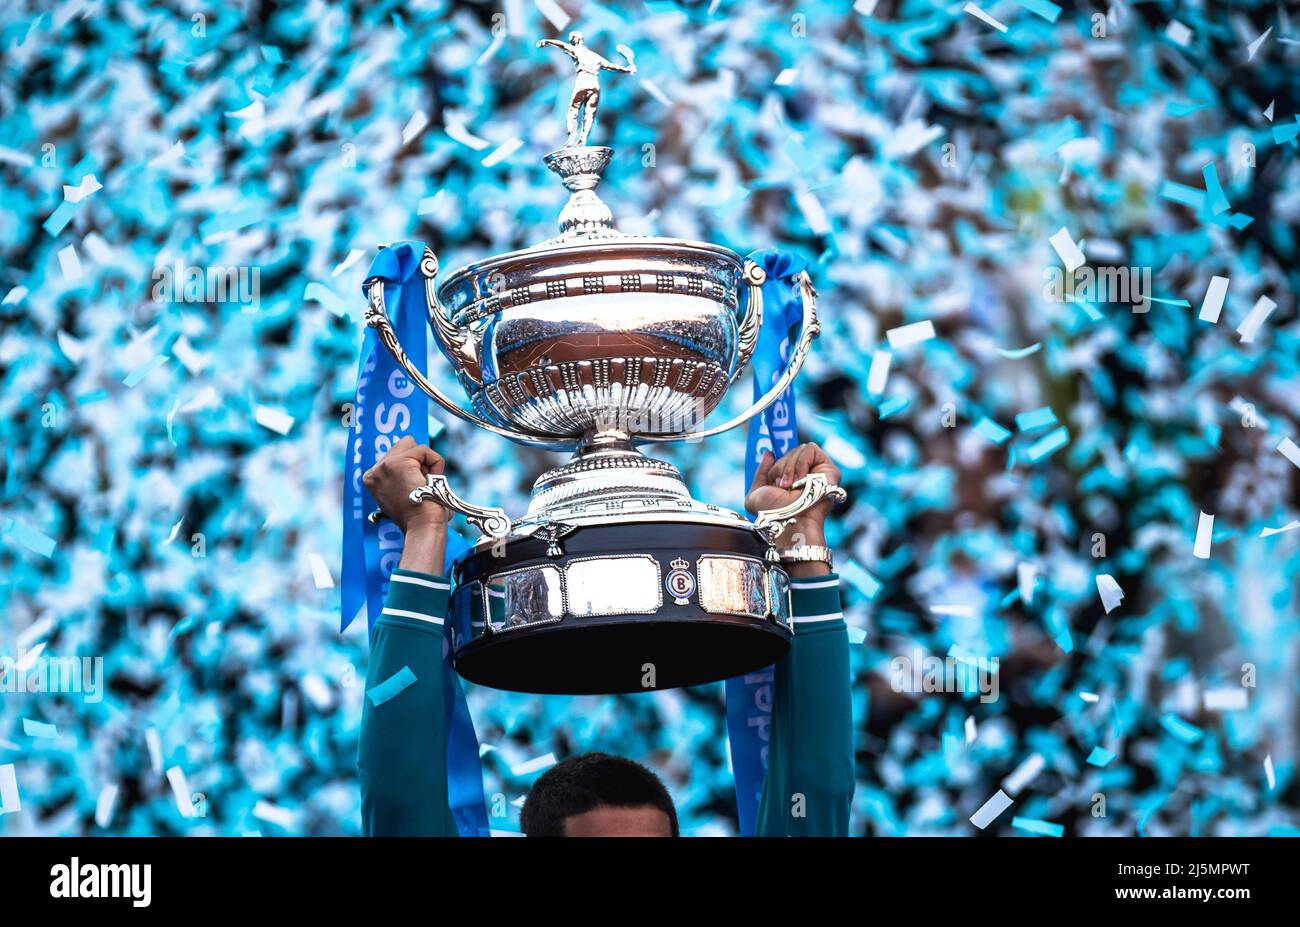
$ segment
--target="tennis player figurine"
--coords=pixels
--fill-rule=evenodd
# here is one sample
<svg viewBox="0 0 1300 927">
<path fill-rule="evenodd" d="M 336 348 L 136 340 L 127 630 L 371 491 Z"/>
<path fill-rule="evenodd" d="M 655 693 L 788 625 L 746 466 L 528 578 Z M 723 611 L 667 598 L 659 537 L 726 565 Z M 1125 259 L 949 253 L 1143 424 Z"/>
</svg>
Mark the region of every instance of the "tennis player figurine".
<svg viewBox="0 0 1300 927">
<path fill-rule="evenodd" d="M 584 147 L 594 122 L 600 99 L 599 72 L 605 70 L 634 74 L 636 70 L 631 50 L 619 45 L 618 50 L 628 62 L 626 66 L 612 62 L 587 47 L 580 32 L 570 32 L 567 42 L 550 39 L 538 41 L 537 47 L 552 46 L 563 51 L 574 60 L 577 72 L 575 83 L 567 113 L 568 138 L 566 148 Z"/>
</svg>

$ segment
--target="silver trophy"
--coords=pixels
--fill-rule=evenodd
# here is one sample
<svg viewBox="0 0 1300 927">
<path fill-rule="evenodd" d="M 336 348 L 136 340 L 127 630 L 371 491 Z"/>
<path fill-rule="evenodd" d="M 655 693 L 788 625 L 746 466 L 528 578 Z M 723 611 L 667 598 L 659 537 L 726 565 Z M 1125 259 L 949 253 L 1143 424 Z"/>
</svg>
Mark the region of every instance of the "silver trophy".
<svg viewBox="0 0 1300 927">
<path fill-rule="evenodd" d="M 790 584 L 773 546 L 787 524 L 824 497 L 842 500 L 845 492 L 816 474 L 802 481 L 800 498 L 783 509 L 761 512 L 755 520 L 692 497 L 675 466 L 640 453 L 638 445 L 707 438 L 744 424 L 774 402 L 796 377 L 819 330 L 811 280 L 799 274 L 803 321 L 781 376 L 747 410 L 714 427 L 702 426 L 751 359 L 762 320 L 763 268 L 716 244 L 622 233 L 595 190 L 614 152 L 585 144 L 598 107 L 600 70 L 636 72 L 631 51 L 619 46 L 627 65 L 613 63 L 587 48 L 578 32 L 565 42 L 543 41 L 573 57 L 578 74 L 568 112 L 569 143 L 544 159 L 569 190 L 556 237 L 528 249 L 485 258 L 437 281 L 438 258 L 428 249 L 421 263 L 431 330 L 467 395 L 471 409 L 463 409 L 420 373 L 399 344 L 385 310 L 382 280 L 367 280 L 367 322 L 409 377 L 444 410 L 504 438 L 530 446 L 574 452 L 571 460 L 538 476 L 523 517 L 461 499 L 439 475 L 411 494 L 412 504 L 431 498 L 466 517 L 484 536 L 456 563 L 449 628 L 456 669 L 466 679 L 499 688 L 546 693 L 621 692 L 707 683 L 768 666 L 789 649 Z"/>
</svg>

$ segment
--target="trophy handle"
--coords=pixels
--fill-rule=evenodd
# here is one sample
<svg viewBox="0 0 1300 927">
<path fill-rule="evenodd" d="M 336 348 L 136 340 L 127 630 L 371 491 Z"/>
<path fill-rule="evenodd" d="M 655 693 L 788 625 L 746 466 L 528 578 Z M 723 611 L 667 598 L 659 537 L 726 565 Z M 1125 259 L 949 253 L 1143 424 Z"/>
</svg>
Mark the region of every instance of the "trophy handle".
<svg viewBox="0 0 1300 927">
<path fill-rule="evenodd" d="M 434 251 L 426 247 L 418 268 L 425 279 L 426 302 L 432 331 L 441 349 L 457 366 L 462 371 L 476 383 L 481 383 L 481 364 L 477 342 L 472 338 L 470 333 L 451 323 L 450 314 L 440 302 L 437 295 L 436 276 L 440 265 Z"/>
<path fill-rule="evenodd" d="M 461 419 L 500 436 L 531 446 L 552 449 L 567 449 L 572 447 L 573 440 L 532 433 L 526 433 L 494 424 L 471 412 L 465 410 L 446 396 L 415 367 L 402 347 L 393 329 L 385 308 L 383 279 L 371 278 L 364 283 L 369 298 L 364 322 L 375 330 L 378 338 L 411 380 L 443 409 Z"/>
<path fill-rule="evenodd" d="M 790 523 L 824 498 L 830 498 L 841 504 L 847 497 L 847 493 L 841 486 L 829 483 L 823 473 L 812 473 L 795 482 L 791 488 L 802 489 L 801 495 L 788 505 L 779 508 L 763 510 L 757 513 L 754 522 L 755 527 L 764 531 L 773 543 Z"/>
<path fill-rule="evenodd" d="M 734 383 L 748 364 L 756 346 L 762 322 L 763 305 L 761 288 L 766 279 L 766 274 L 763 268 L 751 260 L 744 261 L 743 279 L 747 289 L 747 301 L 746 312 L 740 323 L 738 330 L 738 346 L 736 364 L 728 383 Z"/>
<path fill-rule="evenodd" d="M 508 536 L 513 526 L 512 521 L 502 508 L 477 506 L 461 498 L 451 490 L 444 474 L 429 474 L 427 478 L 427 485 L 413 489 L 409 495 L 411 504 L 418 505 L 428 498 L 432 498 L 445 507 L 455 512 L 465 515 L 470 524 L 479 529 L 485 536 L 498 540 Z M 376 510 L 367 515 L 370 523 L 377 523 L 386 516 L 381 510 Z"/>
<path fill-rule="evenodd" d="M 815 339 L 821 333 L 816 313 L 816 293 L 809 276 L 804 270 L 793 277 L 800 290 L 803 312 L 799 339 L 789 357 L 785 371 L 766 393 L 743 412 L 718 426 L 700 431 L 687 431 L 651 436 L 635 436 L 636 443 L 656 443 L 686 440 L 701 440 L 724 432 L 745 423 L 768 408 L 788 388 L 800 371 Z"/>
</svg>

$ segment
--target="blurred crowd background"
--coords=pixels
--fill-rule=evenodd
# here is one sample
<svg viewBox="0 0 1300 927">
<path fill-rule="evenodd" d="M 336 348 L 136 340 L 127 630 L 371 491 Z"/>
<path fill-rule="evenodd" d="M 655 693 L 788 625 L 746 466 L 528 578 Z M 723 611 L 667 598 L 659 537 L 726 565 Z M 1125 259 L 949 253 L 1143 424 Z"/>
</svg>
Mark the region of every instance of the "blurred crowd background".
<svg viewBox="0 0 1300 927">
<path fill-rule="evenodd" d="M 607 75 L 593 142 L 617 150 L 601 190 L 623 230 L 797 251 L 812 260 L 824 330 L 798 387 L 802 439 L 820 441 L 842 466 L 850 498 L 831 526 L 851 634 L 858 780 L 852 831 L 866 835 L 1300 834 L 1296 757 L 1300 668 L 1300 465 L 1283 450 L 1299 436 L 1300 28 L 1282 3 L 881 0 L 774 2 L 406 2 L 170 3 L 10 0 L 0 13 L 0 648 L 10 682 L 41 658 L 102 657 L 101 695 L 0 692 L 0 834 L 357 834 L 355 756 L 367 656 L 364 619 L 338 633 L 342 459 L 362 337 L 360 285 L 378 242 L 427 240 L 447 268 L 550 238 L 565 194 L 540 159 L 562 143 L 572 66 L 533 43 L 579 28 L 596 51 L 633 50 L 637 75 Z M 550 761 L 595 748 L 644 761 L 666 778 L 687 834 L 731 834 L 737 826 L 720 685 L 634 696 L 545 698 L 469 688 L 496 828 L 517 831 L 521 797 Z M 558 460 L 439 417 L 434 441 L 469 497 L 522 513 L 534 476 Z M 1051 299 L 1044 272 L 1069 258 L 1068 238 L 1093 265 L 1147 270 L 1151 303 Z M 741 507 L 743 433 L 663 450 L 708 501 Z M 998 694 L 898 691 L 898 659 L 997 660 Z M 257 292 L 213 302 L 156 290 L 156 268 L 245 269 Z M 886 331 L 928 319 L 935 337 L 892 350 Z M 968 820 L 1000 788 L 1015 803 L 981 830 Z M 1230 279 L 1219 320 L 1199 317 L 1213 276 Z M 1275 306 L 1251 339 L 1236 331 L 1264 296 Z M 1201 514 L 1214 515 L 1208 558 L 1193 556 Z M 887 379 L 867 385 L 877 351 L 891 352 Z M 433 378 L 457 395 L 447 363 L 434 356 Z"/>
</svg>

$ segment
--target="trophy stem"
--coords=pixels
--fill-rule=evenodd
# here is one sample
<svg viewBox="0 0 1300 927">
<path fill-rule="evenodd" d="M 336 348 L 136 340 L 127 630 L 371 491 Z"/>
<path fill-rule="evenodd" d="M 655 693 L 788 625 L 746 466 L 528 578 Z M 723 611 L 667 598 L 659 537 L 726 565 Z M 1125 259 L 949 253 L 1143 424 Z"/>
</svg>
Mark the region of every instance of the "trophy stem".
<svg viewBox="0 0 1300 927">
<path fill-rule="evenodd" d="M 571 194 L 557 221 L 561 232 L 560 239 L 617 237 L 612 212 L 594 191 L 600 181 L 602 173 L 612 158 L 612 149 L 601 146 L 584 146 L 557 150 L 545 157 L 546 166 L 559 176 Z"/>
</svg>

